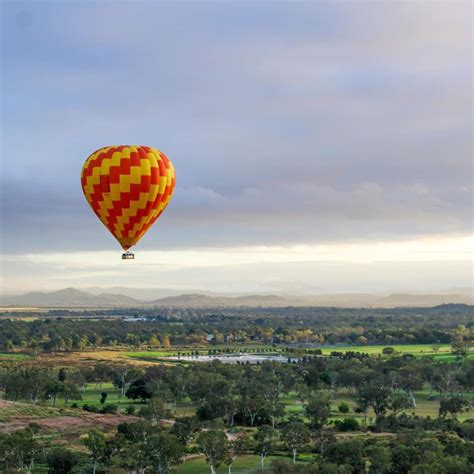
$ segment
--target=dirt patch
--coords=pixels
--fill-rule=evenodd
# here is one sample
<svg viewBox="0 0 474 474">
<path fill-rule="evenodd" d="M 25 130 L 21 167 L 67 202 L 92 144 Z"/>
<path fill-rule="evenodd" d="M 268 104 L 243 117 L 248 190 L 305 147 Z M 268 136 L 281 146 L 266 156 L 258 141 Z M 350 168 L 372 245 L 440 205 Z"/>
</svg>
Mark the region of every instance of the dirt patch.
<svg viewBox="0 0 474 474">
<path fill-rule="evenodd" d="M 65 415 L 49 416 L 41 417 L 16 413 L 7 421 L 0 422 L 0 432 L 7 433 L 19 430 L 28 427 L 32 422 L 46 429 L 57 431 L 61 433 L 75 432 L 94 428 L 98 428 L 106 430 L 116 426 L 121 423 L 137 420 L 137 418 L 132 416 L 105 414 L 86 413 L 80 411 Z M 15 411 L 29 405 L 4 400 L 0 400 L 0 408 Z"/>
<path fill-rule="evenodd" d="M 39 420 L 37 422 L 44 427 L 61 432 L 66 432 L 79 429 L 90 429 L 98 426 L 103 428 L 114 427 L 125 421 L 133 421 L 127 417 L 116 415 L 86 414 L 77 417 L 67 416 L 61 416 Z"/>
</svg>

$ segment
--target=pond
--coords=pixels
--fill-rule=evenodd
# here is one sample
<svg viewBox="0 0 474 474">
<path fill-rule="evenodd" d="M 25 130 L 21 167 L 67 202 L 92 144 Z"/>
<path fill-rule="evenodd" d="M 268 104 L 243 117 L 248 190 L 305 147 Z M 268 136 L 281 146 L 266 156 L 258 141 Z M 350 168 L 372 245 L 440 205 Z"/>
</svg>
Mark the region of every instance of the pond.
<svg viewBox="0 0 474 474">
<path fill-rule="evenodd" d="M 289 363 L 289 358 L 282 355 L 273 355 L 251 354 L 245 354 L 228 354 L 210 355 L 188 356 L 172 356 L 159 358 L 162 359 L 178 361 L 199 362 L 210 362 L 217 360 L 227 364 L 252 364 L 261 363 L 265 361 L 271 361 L 283 363 Z M 297 361 L 299 358 L 290 358 L 290 362 Z"/>
</svg>

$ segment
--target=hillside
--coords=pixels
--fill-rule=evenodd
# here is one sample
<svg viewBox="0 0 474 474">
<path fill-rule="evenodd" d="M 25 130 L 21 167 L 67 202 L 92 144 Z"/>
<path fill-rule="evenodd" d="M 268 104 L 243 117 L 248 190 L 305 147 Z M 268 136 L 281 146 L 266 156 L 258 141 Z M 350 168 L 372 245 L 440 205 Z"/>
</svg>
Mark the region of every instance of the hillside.
<svg viewBox="0 0 474 474">
<path fill-rule="evenodd" d="M 1 304 L 4 306 L 26 306 L 49 307 L 93 307 L 100 306 L 98 307 L 128 306 L 141 305 L 142 302 L 124 295 L 116 294 L 102 294 L 96 295 L 73 288 L 68 288 L 51 292 L 32 292 L 21 295 L 1 298 Z"/>
<path fill-rule="evenodd" d="M 121 293 L 105 293 L 95 294 L 73 288 L 68 288 L 51 292 L 32 292 L 21 295 L 0 298 L 0 305 L 4 307 L 12 306 L 29 307 L 121 307 L 158 306 L 181 307 L 237 307 L 246 306 L 250 307 L 321 306 L 354 308 L 361 307 L 430 307 L 445 304 L 474 304 L 474 296 L 467 294 L 413 294 L 405 293 L 384 295 L 376 294 L 354 293 L 326 294 L 310 296 L 282 296 L 271 294 L 262 294 L 227 296 L 204 294 L 195 292 L 144 300 L 136 299 Z"/>
</svg>

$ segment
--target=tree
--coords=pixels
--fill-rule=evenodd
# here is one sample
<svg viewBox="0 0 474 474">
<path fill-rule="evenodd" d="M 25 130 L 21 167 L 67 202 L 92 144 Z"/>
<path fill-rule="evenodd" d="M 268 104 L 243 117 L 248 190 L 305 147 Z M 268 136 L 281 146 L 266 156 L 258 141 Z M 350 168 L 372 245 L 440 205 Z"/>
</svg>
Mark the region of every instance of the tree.
<svg viewBox="0 0 474 474">
<path fill-rule="evenodd" d="M 93 474 L 96 474 L 97 466 L 99 462 L 107 460 L 108 456 L 108 452 L 106 440 L 105 435 L 101 432 L 95 429 L 88 432 L 86 437 L 83 439 L 83 443 L 91 453 L 91 457 L 93 464 Z"/>
<path fill-rule="evenodd" d="M 58 380 L 52 380 L 47 383 L 47 384 L 45 388 L 44 395 L 43 395 L 46 400 L 52 400 L 53 407 L 54 406 L 56 406 L 56 401 L 57 397 L 61 395 L 63 387 L 63 383 Z"/>
<path fill-rule="evenodd" d="M 350 410 L 350 408 L 347 402 L 343 401 L 338 405 L 338 409 L 340 413 L 347 414 Z"/>
<path fill-rule="evenodd" d="M 391 472 L 392 462 L 390 449 L 386 447 L 380 445 L 376 445 L 370 449 L 368 453 L 370 462 L 369 474 L 387 474 Z"/>
<path fill-rule="evenodd" d="M 124 396 L 129 384 L 134 380 L 136 380 L 143 376 L 142 372 L 136 368 L 125 365 L 121 366 L 115 367 L 112 373 L 113 381 L 114 385 L 121 389 L 120 397 Z"/>
<path fill-rule="evenodd" d="M 471 339 L 471 331 L 464 326 L 460 325 L 453 331 L 451 339 L 452 350 L 453 354 L 462 356 L 466 356 L 468 353 L 472 342 Z"/>
<path fill-rule="evenodd" d="M 249 451 L 251 448 L 251 440 L 246 436 L 242 436 L 234 441 L 229 442 L 229 448 L 226 457 L 224 461 L 228 468 L 228 474 L 232 474 L 232 466 L 238 456 L 244 453 Z"/>
<path fill-rule="evenodd" d="M 227 458 L 229 447 L 229 443 L 225 434 L 222 430 L 211 430 L 207 431 L 204 431 L 199 434 L 197 441 L 199 449 L 206 457 L 206 461 L 210 466 L 211 474 L 216 474 L 216 468 Z"/>
<path fill-rule="evenodd" d="M 149 389 L 145 380 L 143 379 L 139 379 L 131 383 L 125 394 L 127 398 L 133 399 L 134 401 L 141 398 L 143 402 L 144 401 L 152 397 L 152 393 Z"/>
<path fill-rule="evenodd" d="M 391 397 L 391 389 L 376 381 L 374 381 L 359 388 L 357 395 L 357 401 L 360 408 L 366 412 L 368 405 L 372 407 L 376 415 L 376 428 L 378 431 L 381 429 L 384 417 L 387 409 L 390 405 Z"/>
<path fill-rule="evenodd" d="M 160 336 L 161 344 L 162 346 L 165 350 L 170 348 L 171 346 L 170 339 L 168 335 L 169 334 L 163 334 Z"/>
<path fill-rule="evenodd" d="M 101 395 L 100 402 L 102 404 L 104 404 L 107 398 L 108 394 L 107 392 L 103 391 L 102 393 L 101 391 Z"/>
<path fill-rule="evenodd" d="M 120 447 L 119 452 L 120 461 L 121 465 L 127 469 L 138 473 L 143 474 L 146 466 L 149 461 L 146 446 L 146 440 L 153 435 L 154 429 L 148 421 L 138 421 L 130 423 L 123 423 L 117 426 L 117 434 L 114 440 L 115 444 Z"/>
<path fill-rule="evenodd" d="M 160 346 L 161 344 L 158 337 L 156 335 L 152 335 L 149 340 L 149 343 L 150 347 L 155 348 L 161 347 Z"/>
<path fill-rule="evenodd" d="M 410 400 L 405 394 L 400 394 L 398 393 L 393 396 L 391 403 L 391 408 L 394 414 L 396 415 L 401 412 L 408 409 L 413 408 L 412 402 Z"/>
<path fill-rule="evenodd" d="M 255 445 L 255 449 L 256 453 L 260 456 L 261 469 L 263 470 L 266 457 L 267 457 L 271 450 L 273 445 L 273 441 L 274 431 L 270 426 L 266 425 L 258 426 L 258 429 L 254 436 Z"/>
<path fill-rule="evenodd" d="M 154 472 L 158 474 L 164 474 L 169 471 L 170 466 L 178 464 L 184 451 L 183 447 L 178 441 L 177 437 L 166 432 L 160 432 L 147 438 L 145 445 L 145 450 L 151 466 Z"/>
<path fill-rule="evenodd" d="M 434 343 L 436 344 L 432 344 L 432 351 L 436 354 L 438 353 L 441 347 L 442 346 L 438 343 Z"/>
<path fill-rule="evenodd" d="M 154 426 L 159 420 L 165 416 L 166 412 L 165 405 L 161 400 L 156 398 L 152 398 L 140 411 L 140 416 L 151 421 Z"/>
<path fill-rule="evenodd" d="M 65 368 L 60 368 L 58 372 L 58 379 L 60 382 L 64 382 L 66 379 L 66 377 L 67 373 Z"/>
<path fill-rule="evenodd" d="M 310 438 L 310 433 L 308 427 L 304 423 L 298 422 L 293 422 L 286 425 L 283 429 L 281 434 L 281 438 L 293 456 L 293 464 L 297 463 L 296 462 L 296 458 L 298 449 L 302 448 L 302 446 L 308 443 Z"/>
<path fill-rule="evenodd" d="M 330 444 L 326 449 L 322 456 L 326 461 L 338 464 L 346 464 L 351 466 L 353 474 L 361 474 L 365 472 L 365 463 L 363 445 L 360 440 L 355 439 L 353 440 L 341 441 Z"/>
<path fill-rule="evenodd" d="M 262 411 L 265 405 L 265 400 L 264 395 L 268 387 L 254 380 L 243 381 L 240 388 L 241 396 L 241 402 L 242 410 L 250 419 L 250 426 L 254 426 L 256 416 Z"/>
<path fill-rule="evenodd" d="M 67 381 L 63 382 L 62 385 L 60 392 L 64 400 L 64 405 L 67 406 L 68 401 L 72 399 L 73 400 L 81 400 L 82 398 L 80 391 L 77 385 L 72 381 Z"/>
<path fill-rule="evenodd" d="M 194 417 L 184 417 L 176 419 L 174 424 L 172 427 L 170 432 L 176 436 L 182 445 L 186 447 L 195 434 L 199 429 L 199 424 L 198 420 Z"/>
<path fill-rule="evenodd" d="M 460 413 L 469 408 L 469 402 L 461 397 L 452 397 L 450 398 L 440 399 L 439 416 L 444 418 L 449 412 L 454 420 L 459 412 Z"/>
<path fill-rule="evenodd" d="M 32 430 L 28 428 L 11 434 L 0 434 L 0 472 L 11 472 L 11 469 L 20 470 L 25 470 L 27 474 L 31 473 L 34 467 L 35 460 L 41 450 L 40 446 L 34 438 Z"/>
<path fill-rule="evenodd" d="M 305 411 L 307 415 L 311 420 L 312 426 L 318 429 L 322 427 L 326 422 L 330 414 L 330 395 L 322 392 L 315 392 L 309 399 L 307 404 L 305 407 Z"/>
<path fill-rule="evenodd" d="M 49 470 L 50 474 L 66 474 L 70 473 L 74 466 L 79 463 L 78 457 L 75 453 L 67 449 L 62 448 L 54 448 L 47 453 L 46 458 L 47 463 Z"/>
</svg>

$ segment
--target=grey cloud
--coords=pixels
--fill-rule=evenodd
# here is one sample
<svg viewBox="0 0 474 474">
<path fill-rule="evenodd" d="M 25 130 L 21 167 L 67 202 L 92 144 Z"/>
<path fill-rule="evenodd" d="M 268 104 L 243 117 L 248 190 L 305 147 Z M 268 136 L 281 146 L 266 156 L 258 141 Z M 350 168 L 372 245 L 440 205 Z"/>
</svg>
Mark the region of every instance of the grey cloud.
<svg viewBox="0 0 474 474">
<path fill-rule="evenodd" d="M 278 243 L 370 238 L 398 238 L 431 233 L 470 233 L 472 181 L 472 89 L 469 2 L 455 5 L 411 3 L 377 5 L 373 2 L 333 7 L 317 2 L 313 4 L 274 4 L 257 7 L 205 4 L 183 9 L 166 8 L 152 4 L 114 8 L 102 3 L 36 10 L 19 46 L 4 40 L 8 66 L 4 82 L 5 139 L 3 143 L 4 167 L 4 247 L 10 251 L 111 247 L 111 238 L 88 209 L 77 181 L 85 156 L 100 146 L 121 142 L 150 144 L 161 148 L 171 156 L 177 171 L 177 194 L 145 245 L 152 247 Z M 30 74 L 32 60 L 38 74 Z M 38 55 L 28 55 L 28 45 Z"/>
</svg>

